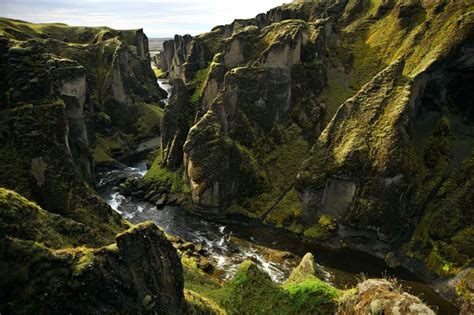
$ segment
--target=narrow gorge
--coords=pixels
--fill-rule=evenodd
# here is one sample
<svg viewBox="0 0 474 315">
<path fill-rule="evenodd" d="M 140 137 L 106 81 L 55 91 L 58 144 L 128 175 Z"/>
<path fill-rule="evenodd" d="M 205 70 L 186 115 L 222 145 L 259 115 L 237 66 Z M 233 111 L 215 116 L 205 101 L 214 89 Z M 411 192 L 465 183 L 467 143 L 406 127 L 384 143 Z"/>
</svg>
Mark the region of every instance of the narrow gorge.
<svg viewBox="0 0 474 315">
<path fill-rule="evenodd" d="M 248 19 L 238 19 L 199 35 L 177 35 L 167 40 L 148 39 L 143 30 L 117 30 L 107 27 L 82 27 L 56 23 L 38 24 L 0 17 L 0 314 L 53 313 L 258 314 L 474 314 L 474 3 L 469 0 L 295 0 Z"/>
</svg>

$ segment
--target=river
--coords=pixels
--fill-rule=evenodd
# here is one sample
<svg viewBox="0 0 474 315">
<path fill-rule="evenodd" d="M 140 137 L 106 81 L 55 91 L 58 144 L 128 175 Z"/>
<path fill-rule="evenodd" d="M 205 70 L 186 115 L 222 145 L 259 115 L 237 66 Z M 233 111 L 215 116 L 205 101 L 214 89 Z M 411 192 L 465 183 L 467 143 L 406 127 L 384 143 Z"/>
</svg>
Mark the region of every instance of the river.
<svg viewBox="0 0 474 315">
<path fill-rule="evenodd" d="M 209 252 L 209 257 L 225 279 L 232 277 L 241 262 L 249 258 L 256 262 L 260 267 L 268 273 L 275 282 L 280 283 L 285 280 L 298 261 L 298 257 L 302 257 L 306 252 L 311 252 L 325 271 L 325 280 L 340 288 L 354 286 L 363 277 L 388 277 L 397 279 L 405 290 L 419 297 L 440 314 L 458 314 L 458 310 L 450 303 L 439 295 L 428 285 L 424 283 L 412 273 L 403 268 L 389 268 L 384 261 L 366 253 L 348 249 L 336 250 L 312 243 L 306 243 L 297 235 L 259 223 L 247 220 L 228 220 L 221 222 L 207 219 L 175 206 L 165 206 L 162 210 L 147 202 L 131 197 L 125 197 L 113 189 L 114 178 L 119 177 L 143 176 L 147 171 L 145 162 L 135 162 L 126 168 L 102 171 L 97 174 L 99 192 L 112 208 L 132 223 L 138 223 L 149 220 L 153 221 L 167 233 L 181 237 L 185 240 L 203 244 Z M 273 250 L 284 251 L 293 254 L 287 259 L 276 260 L 267 252 Z M 160 86 L 170 93 L 171 87 L 166 81 L 159 79 Z"/>
</svg>

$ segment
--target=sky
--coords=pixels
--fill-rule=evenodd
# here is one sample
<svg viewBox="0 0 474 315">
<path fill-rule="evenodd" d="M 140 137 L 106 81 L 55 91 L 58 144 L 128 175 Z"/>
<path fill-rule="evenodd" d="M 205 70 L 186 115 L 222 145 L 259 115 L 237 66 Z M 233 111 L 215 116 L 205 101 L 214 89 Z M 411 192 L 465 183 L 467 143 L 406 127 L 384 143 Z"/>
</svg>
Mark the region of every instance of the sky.
<svg viewBox="0 0 474 315">
<path fill-rule="evenodd" d="M 107 0 L 100 1 L 86 0 L 73 1 L 63 0 L 0 0 L 0 16 L 22 20 L 36 23 L 61 22 L 71 25 L 92 26 L 107 26 L 118 29 L 130 29 L 143 28 L 148 37 L 152 38 L 159 37 L 170 37 L 176 34 L 187 34 L 196 35 L 211 30 L 213 26 L 231 23 L 235 18 L 250 18 L 291 0 L 240 0 L 236 1 L 214 0 L 157 0 L 127 1 L 121 0 L 117 1 Z"/>
</svg>

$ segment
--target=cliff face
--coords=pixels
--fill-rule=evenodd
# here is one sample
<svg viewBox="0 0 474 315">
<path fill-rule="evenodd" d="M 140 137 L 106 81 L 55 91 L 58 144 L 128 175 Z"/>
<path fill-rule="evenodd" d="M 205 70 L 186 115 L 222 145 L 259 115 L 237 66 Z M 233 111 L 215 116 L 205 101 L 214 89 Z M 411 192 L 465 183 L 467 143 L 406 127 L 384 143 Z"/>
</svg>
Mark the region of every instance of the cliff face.
<svg viewBox="0 0 474 315">
<path fill-rule="evenodd" d="M 90 28 L 72 27 L 62 24 L 33 24 L 14 20 L 0 19 L 2 60 L 1 68 L 4 72 L 0 94 L 2 109 L 10 109 L 22 104 L 32 104 L 47 103 L 59 98 L 65 102 L 68 121 L 68 143 L 75 162 L 84 178 L 90 181 L 93 177 L 92 168 L 92 158 L 86 147 L 91 146 L 95 165 L 103 165 L 113 163 L 115 158 L 128 153 L 139 140 L 159 134 L 159 122 L 161 115 L 160 100 L 166 96 L 166 92 L 159 88 L 151 68 L 148 50 L 148 40 L 142 30 L 118 31 L 107 28 Z M 157 123 L 151 119 L 145 120 L 142 116 L 150 116 L 156 118 Z"/>
<path fill-rule="evenodd" d="M 472 199 L 470 173 L 473 150 L 472 84 L 474 59 L 473 5 L 465 1 L 301 1 L 279 7 L 250 20 L 236 20 L 229 25 L 215 27 L 211 32 L 192 38 L 184 36 L 165 43 L 163 67 L 171 77 L 183 80 L 195 92 L 190 98 L 196 119 L 187 126 L 189 132 L 182 148 L 183 164 L 180 171 L 190 187 L 192 200 L 196 206 L 260 217 L 267 221 L 320 240 L 339 235 L 349 244 L 360 246 L 359 237 L 385 242 L 403 256 L 421 260 L 437 275 L 454 275 L 472 261 L 472 206 L 462 207 Z"/>
<path fill-rule="evenodd" d="M 0 238 L 1 283 L 0 308 L 2 312 L 26 313 L 37 312 L 65 313 L 102 312 L 110 313 L 125 312 L 157 312 L 161 314 L 180 314 L 184 311 L 183 278 L 180 261 L 175 249 L 160 230 L 152 223 L 144 223 L 115 236 L 115 243 L 98 248 L 88 247 L 95 243 L 95 231 L 82 224 L 48 212 L 12 191 L 0 189 L 0 226 L 3 232 Z M 71 247 L 79 244 L 85 244 L 79 247 Z"/>
</svg>

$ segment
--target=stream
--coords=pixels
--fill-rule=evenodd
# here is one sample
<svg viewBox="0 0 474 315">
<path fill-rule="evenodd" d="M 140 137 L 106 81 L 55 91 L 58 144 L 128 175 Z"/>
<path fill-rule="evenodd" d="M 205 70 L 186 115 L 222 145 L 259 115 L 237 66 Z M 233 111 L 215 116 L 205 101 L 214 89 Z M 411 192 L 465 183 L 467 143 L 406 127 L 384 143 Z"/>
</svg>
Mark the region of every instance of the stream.
<svg viewBox="0 0 474 315">
<path fill-rule="evenodd" d="M 438 294 L 428 285 L 424 283 L 414 274 L 403 268 L 389 268 L 383 260 L 363 252 L 347 249 L 332 249 L 316 244 L 305 243 L 299 236 L 286 231 L 244 219 L 220 221 L 208 220 L 176 206 L 166 206 L 159 209 L 154 205 L 139 199 L 122 195 L 114 189 L 112 182 L 118 177 L 140 177 L 146 174 L 147 168 L 145 162 L 137 162 L 123 169 L 103 170 L 97 173 L 99 193 L 109 205 L 126 219 L 135 224 L 149 220 L 153 221 L 167 233 L 195 243 L 202 243 L 208 252 L 210 260 L 222 274 L 222 279 L 229 279 L 234 275 L 240 263 L 247 259 L 251 259 L 271 276 L 273 281 L 280 283 L 286 279 L 302 257 L 308 252 L 312 253 L 325 272 L 325 280 L 339 288 L 347 288 L 355 285 L 364 277 L 370 278 L 381 277 L 396 278 L 405 290 L 419 297 L 440 314 L 458 314 L 458 309 Z M 158 79 L 159 85 L 168 92 L 168 101 L 171 87 L 166 80 Z M 278 254 L 282 251 L 291 253 L 282 258 Z"/>
</svg>

